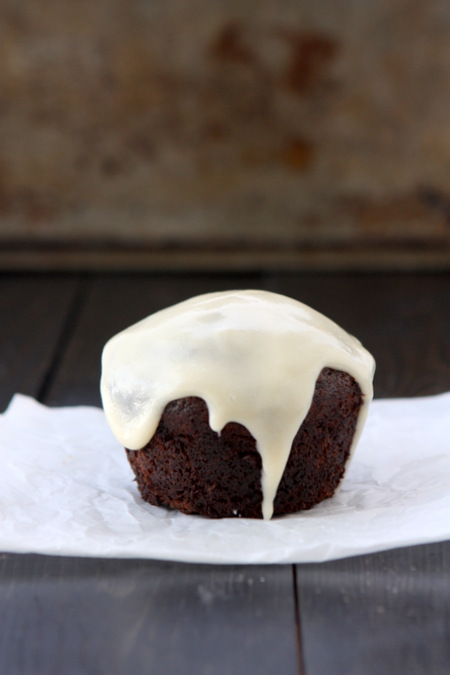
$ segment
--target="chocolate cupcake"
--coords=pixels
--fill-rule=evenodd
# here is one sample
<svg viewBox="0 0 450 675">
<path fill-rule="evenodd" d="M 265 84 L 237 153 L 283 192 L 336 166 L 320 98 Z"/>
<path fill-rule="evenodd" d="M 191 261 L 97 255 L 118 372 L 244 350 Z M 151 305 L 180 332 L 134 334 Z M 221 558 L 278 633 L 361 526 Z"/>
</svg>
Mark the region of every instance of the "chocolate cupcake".
<svg viewBox="0 0 450 675">
<path fill-rule="evenodd" d="M 266 518 L 307 509 L 333 495 L 341 480 L 362 429 L 372 395 L 373 359 L 358 341 L 321 314 L 296 301 L 277 294 L 258 291 L 236 291 L 199 296 L 152 315 L 112 338 L 103 351 L 101 392 L 106 416 L 116 437 L 124 446 L 142 498 L 150 503 L 210 517 L 237 517 Z"/>
</svg>

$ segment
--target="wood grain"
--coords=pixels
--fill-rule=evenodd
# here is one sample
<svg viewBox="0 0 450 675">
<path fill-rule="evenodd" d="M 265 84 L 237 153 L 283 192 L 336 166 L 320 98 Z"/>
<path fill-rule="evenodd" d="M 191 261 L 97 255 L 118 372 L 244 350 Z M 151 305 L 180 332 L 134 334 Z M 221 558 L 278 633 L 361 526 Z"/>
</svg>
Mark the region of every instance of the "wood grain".
<svg viewBox="0 0 450 675">
<path fill-rule="evenodd" d="M 27 675 L 86 673 L 90 675 L 154 673 L 158 675 L 226 675 L 234 673 L 258 673 L 269 675 L 280 672 L 290 675 L 298 674 L 292 572 L 290 567 L 186 565 L 168 562 L 23 556 L 6 555 L 0 561 L 0 673 Z"/>
<path fill-rule="evenodd" d="M 0 672 L 9 675 L 156 673 L 160 675 L 213 675 L 272 673 L 316 675 L 329 674 L 447 674 L 450 661 L 449 569 L 450 543 L 408 548 L 323 564 L 290 566 L 211 566 L 152 561 L 65 558 L 3 554 L 0 559 Z M 6 402 L 17 388 L 53 404 L 99 403 L 100 350 L 109 336 L 152 311 L 198 293 L 235 287 L 259 287 L 286 293 L 315 306 L 358 336 L 375 354 L 378 364 L 376 391 L 378 396 L 430 394 L 450 388 L 449 317 L 450 275 L 370 275 L 366 274 L 176 275 L 4 276 L 0 288 L 0 395 Z"/>
<path fill-rule="evenodd" d="M 305 672 L 317 675 L 357 675 L 364 673 L 383 675 L 394 673 L 448 675 L 450 662 L 450 541 L 443 544 L 412 547 L 318 565 L 297 566 L 297 574 L 305 668 Z"/>
<path fill-rule="evenodd" d="M 67 322 L 70 318 L 71 308 L 76 299 L 80 281 L 75 276 L 0 275 L 0 411 L 5 408 L 14 393 L 19 392 L 33 396 L 39 396 L 39 391 L 45 380 L 48 371 L 57 356 L 57 351 L 64 346 L 60 342 Z"/>
</svg>

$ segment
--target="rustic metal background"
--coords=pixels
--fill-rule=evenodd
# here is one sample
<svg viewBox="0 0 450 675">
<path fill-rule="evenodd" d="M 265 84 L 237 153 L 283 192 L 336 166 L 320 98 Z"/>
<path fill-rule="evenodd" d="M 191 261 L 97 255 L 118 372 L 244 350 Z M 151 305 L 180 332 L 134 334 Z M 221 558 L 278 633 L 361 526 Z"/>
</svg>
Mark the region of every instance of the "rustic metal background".
<svg viewBox="0 0 450 675">
<path fill-rule="evenodd" d="M 91 264 L 166 264 L 170 261 L 244 265 L 250 262 L 322 265 L 448 265 L 450 258 L 450 9 L 449 0 L 320 0 L 313 2 L 294 0 L 108 0 L 39 0 L 2 0 L 0 17 L 0 263 Z"/>
</svg>

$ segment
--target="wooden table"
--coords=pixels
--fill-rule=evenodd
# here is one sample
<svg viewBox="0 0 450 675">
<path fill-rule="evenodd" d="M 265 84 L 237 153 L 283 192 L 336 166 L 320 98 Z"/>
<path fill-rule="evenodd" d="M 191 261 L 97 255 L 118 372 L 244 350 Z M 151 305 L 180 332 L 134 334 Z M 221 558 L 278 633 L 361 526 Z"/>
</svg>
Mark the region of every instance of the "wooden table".
<svg viewBox="0 0 450 675">
<path fill-rule="evenodd" d="M 0 673 L 4 675 L 53 674 L 252 675 L 305 673 L 311 675 L 450 673 L 450 543 L 438 543 L 352 558 L 324 564 L 255 566 L 214 566 L 143 560 L 91 559 L 9 554 L 0 555 Z M 15 391 L 31 395 L 49 405 L 100 404 L 98 389 L 101 350 L 105 340 L 120 329 L 162 307 L 201 292 L 242 287 L 264 288 L 297 297 L 330 316 L 359 338 L 375 354 L 378 366 L 375 383 L 376 397 L 435 394 L 450 389 L 450 274 L 261 274 L 49 275 L 0 275 L 0 400 L 2 411 Z"/>
</svg>

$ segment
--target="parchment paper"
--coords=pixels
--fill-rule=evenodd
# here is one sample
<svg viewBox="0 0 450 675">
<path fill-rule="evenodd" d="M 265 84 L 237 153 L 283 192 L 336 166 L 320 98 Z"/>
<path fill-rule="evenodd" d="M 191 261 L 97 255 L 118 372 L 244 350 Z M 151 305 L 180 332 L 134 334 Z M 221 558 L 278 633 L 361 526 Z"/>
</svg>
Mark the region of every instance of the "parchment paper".
<svg viewBox="0 0 450 675">
<path fill-rule="evenodd" d="M 87 407 L 48 408 L 25 396 L 16 395 L 0 420 L 0 551 L 107 557 L 138 557 L 212 563 L 277 563 L 322 561 L 414 544 L 450 539 L 450 392 L 439 396 L 410 399 L 377 400 L 372 403 L 367 424 L 351 465 L 339 491 L 334 497 L 309 511 L 268 521 L 241 519 L 210 520 L 150 506 L 140 499 L 124 451 L 111 434 L 101 410 Z"/>
</svg>

